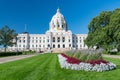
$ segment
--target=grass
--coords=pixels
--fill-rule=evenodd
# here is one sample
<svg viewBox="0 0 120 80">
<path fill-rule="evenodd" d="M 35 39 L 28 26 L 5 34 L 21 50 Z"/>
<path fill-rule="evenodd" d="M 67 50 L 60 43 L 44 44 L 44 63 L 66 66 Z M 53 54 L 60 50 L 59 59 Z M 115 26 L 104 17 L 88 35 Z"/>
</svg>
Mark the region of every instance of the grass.
<svg viewBox="0 0 120 80">
<path fill-rule="evenodd" d="M 2 64 L 0 64 L 0 80 L 120 80 L 120 59 L 115 59 L 105 58 L 105 59 L 110 61 L 114 63 L 118 66 L 116 70 L 109 71 L 103 72 L 91 72 L 81 71 L 77 71 L 71 70 L 61 69 L 57 58 L 57 54 L 44 54 L 36 56 L 33 57 L 20 60 L 6 63 Z"/>
</svg>

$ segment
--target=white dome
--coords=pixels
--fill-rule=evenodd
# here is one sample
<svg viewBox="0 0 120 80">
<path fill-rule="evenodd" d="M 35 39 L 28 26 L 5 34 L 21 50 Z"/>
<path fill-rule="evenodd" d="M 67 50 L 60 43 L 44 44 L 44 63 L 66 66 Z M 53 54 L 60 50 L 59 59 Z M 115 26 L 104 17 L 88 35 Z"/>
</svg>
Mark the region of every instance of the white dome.
<svg viewBox="0 0 120 80">
<path fill-rule="evenodd" d="M 50 24 L 50 29 L 51 31 L 55 31 L 58 30 L 56 31 L 61 30 L 65 30 L 66 32 L 67 28 L 67 24 L 66 21 L 64 17 L 60 12 L 60 9 L 58 8 L 56 13 L 52 18 Z"/>
</svg>

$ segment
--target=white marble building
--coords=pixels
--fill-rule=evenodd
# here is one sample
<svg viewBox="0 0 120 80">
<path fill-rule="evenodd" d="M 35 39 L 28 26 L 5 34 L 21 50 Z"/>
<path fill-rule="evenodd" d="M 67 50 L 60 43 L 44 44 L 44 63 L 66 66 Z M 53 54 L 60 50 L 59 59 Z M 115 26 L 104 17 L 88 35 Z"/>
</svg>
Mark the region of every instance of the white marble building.
<svg viewBox="0 0 120 80">
<path fill-rule="evenodd" d="M 9 49 L 14 50 L 29 50 L 27 49 L 31 50 L 40 51 L 45 51 L 49 49 L 56 50 L 63 50 L 78 49 L 87 49 L 88 47 L 84 44 L 84 40 L 87 36 L 87 34 L 73 34 L 72 31 L 68 30 L 67 22 L 66 21 L 63 15 L 61 14 L 59 9 L 58 8 L 56 13 L 52 18 L 49 24 L 49 27 L 50 25 L 48 32 L 47 30 L 45 34 L 30 34 L 26 32 L 22 33 L 23 34 L 18 34 L 18 38 L 17 45 L 13 46 L 14 47 L 9 47 Z"/>
</svg>

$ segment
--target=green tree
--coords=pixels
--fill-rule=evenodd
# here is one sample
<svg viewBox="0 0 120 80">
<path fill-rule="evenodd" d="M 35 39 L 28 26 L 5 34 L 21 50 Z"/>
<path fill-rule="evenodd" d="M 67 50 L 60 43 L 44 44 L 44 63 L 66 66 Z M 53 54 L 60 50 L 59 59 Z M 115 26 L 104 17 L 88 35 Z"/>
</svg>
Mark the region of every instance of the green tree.
<svg viewBox="0 0 120 80">
<path fill-rule="evenodd" d="M 120 9 L 117 9 L 113 11 L 105 11 L 101 12 L 99 16 L 97 16 L 94 18 L 93 18 L 88 27 L 89 33 L 88 31 L 88 36 L 85 41 L 85 43 L 89 46 L 87 47 L 96 46 L 101 47 L 107 50 L 108 51 L 112 49 L 120 46 Z"/>
<path fill-rule="evenodd" d="M 12 45 L 16 44 L 16 40 L 15 40 L 17 37 L 17 33 L 15 33 L 15 30 L 11 29 L 7 26 L 5 26 L 1 28 L 0 31 L 0 45 L 2 45 L 5 49 L 5 53 L 8 46 L 14 46 Z"/>
</svg>

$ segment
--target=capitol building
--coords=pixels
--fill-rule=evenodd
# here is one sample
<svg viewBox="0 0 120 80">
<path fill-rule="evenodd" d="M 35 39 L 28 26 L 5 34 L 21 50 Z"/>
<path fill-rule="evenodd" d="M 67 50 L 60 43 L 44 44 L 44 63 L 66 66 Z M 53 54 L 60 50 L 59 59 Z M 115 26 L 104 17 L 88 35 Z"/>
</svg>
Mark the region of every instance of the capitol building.
<svg viewBox="0 0 120 80">
<path fill-rule="evenodd" d="M 45 34 L 29 34 L 28 32 L 24 32 L 20 34 L 18 34 L 17 38 L 18 36 L 17 44 L 11 47 L 7 47 L 11 50 L 17 50 L 21 51 L 26 50 L 43 51 L 51 50 L 54 51 L 61 51 L 75 49 L 86 49 L 88 48 L 86 44 L 85 46 L 84 40 L 86 39 L 87 35 L 88 34 L 73 34 L 71 30 L 68 29 L 67 23 L 64 17 L 61 13 L 59 8 L 58 8 L 55 15 L 52 18 L 49 24 L 49 30 L 47 30 Z"/>
</svg>

